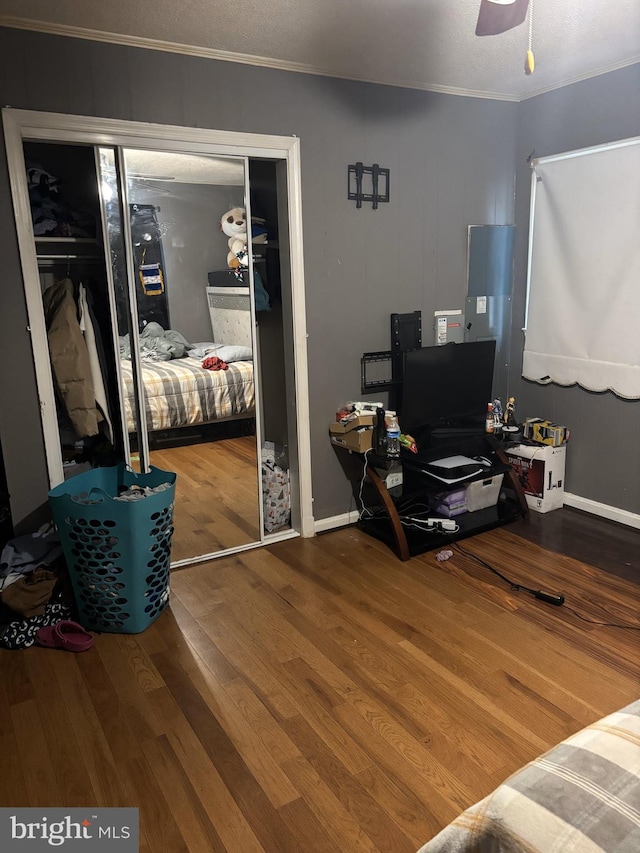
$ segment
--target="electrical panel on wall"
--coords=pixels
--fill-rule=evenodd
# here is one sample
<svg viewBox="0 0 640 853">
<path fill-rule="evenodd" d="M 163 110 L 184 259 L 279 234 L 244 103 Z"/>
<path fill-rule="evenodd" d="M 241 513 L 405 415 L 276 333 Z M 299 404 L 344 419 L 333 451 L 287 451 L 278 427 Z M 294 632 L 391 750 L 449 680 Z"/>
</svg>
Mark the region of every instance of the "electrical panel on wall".
<svg viewBox="0 0 640 853">
<path fill-rule="evenodd" d="M 449 310 L 439 310 L 434 312 L 434 344 L 438 346 L 450 343 L 461 343 L 465 341 L 464 332 L 464 317 L 460 309 L 451 309 Z"/>
</svg>

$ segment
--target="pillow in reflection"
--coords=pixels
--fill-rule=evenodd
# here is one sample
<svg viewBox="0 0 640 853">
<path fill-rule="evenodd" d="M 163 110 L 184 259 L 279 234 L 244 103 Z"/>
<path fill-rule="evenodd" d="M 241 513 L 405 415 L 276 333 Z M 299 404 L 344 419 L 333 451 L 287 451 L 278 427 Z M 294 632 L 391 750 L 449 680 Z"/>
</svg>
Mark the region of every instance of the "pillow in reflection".
<svg viewBox="0 0 640 853">
<path fill-rule="evenodd" d="M 188 356 L 201 361 L 205 358 L 211 356 L 216 356 L 226 363 L 230 363 L 235 361 L 252 360 L 252 351 L 249 347 L 238 345 L 232 345 L 218 344 L 211 342 L 202 342 L 193 344 L 188 351 Z"/>
</svg>

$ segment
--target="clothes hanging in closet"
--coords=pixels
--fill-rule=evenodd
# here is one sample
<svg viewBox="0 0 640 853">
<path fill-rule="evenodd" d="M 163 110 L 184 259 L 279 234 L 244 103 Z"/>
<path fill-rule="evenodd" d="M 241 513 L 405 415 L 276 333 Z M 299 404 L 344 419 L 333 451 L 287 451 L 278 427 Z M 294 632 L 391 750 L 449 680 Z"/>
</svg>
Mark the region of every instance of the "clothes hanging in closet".
<svg viewBox="0 0 640 853">
<path fill-rule="evenodd" d="M 83 333 L 88 353 L 91 376 L 93 384 L 96 404 L 104 418 L 103 432 L 110 443 L 113 443 L 113 429 L 109 413 L 107 394 L 102 366 L 104 359 L 104 354 L 101 362 L 98 344 L 99 340 L 93 318 L 90 309 L 88 292 L 82 282 L 79 287 L 78 307 L 79 311 L 79 322 L 80 328 Z"/>
<path fill-rule="evenodd" d="M 49 287 L 43 294 L 43 301 L 51 364 L 58 392 L 73 426 L 79 437 L 98 435 L 98 424 L 103 418 L 97 407 L 88 349 L 78 319 L 74 293 L 73 282 L 67 278 Z"/>
</svg>

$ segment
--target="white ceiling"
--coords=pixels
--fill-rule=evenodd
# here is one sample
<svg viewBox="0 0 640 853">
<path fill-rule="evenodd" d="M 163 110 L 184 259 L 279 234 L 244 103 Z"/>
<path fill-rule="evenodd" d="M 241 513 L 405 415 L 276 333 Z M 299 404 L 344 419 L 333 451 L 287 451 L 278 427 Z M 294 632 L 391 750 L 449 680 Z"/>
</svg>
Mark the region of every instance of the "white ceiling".
<svg viewBox="0 0 640 853">
<path fill-rule="evenodd" d="M 479 38 L 474 35 L 480 0 L 227 0 L 19 0 L 0 0 L 0 24 L 57 32 L 128 44 L 137 44 L 260 65 L 428 90 L 518 100 L 568 83 L 640 61 L 640 0 L 533 0 L 533 50 L 537 66 L 532 76 L 523 74 L 528 32 L 527 22 L 502 35 Z"/>
</svg>

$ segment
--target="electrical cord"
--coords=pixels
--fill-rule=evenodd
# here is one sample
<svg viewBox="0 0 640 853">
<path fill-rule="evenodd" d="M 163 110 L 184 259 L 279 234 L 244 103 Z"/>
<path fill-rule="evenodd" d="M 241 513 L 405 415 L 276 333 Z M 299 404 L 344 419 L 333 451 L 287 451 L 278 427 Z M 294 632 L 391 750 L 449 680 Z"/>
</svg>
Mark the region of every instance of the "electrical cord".
<svg viewBox="0 0 640 853">
<path fill-rule="evenodd" d="M 368 454 L 372 452 L 372 448 L 370 448 L 364 452 L 364 465 L 362 478 L 360 484 L 358 497 L 361 506 L 359 517 L 361 521 L 365 517 L 373 517 L 374 513 L 370 509 L 365 506 L 363 496 L 363 488 L 367 476 L 368 462 Z"/>
<path fill-rule="evenodd" d="M 516 583 L 500 572 L 476 554 L 465 549 L 457 542 L 454 545 L 460 552 L 470 558 L 474 559 L 506 582 L 512 590 L 516 591 L 523 590 L 531 594 L 538 599 L 542 600 L 558 605 L 564 604 L 564 596 L 533 589 L 521 584 Z M 605 627 L 614 627 L 629 630 L 640 630 L 640 625 L 634 625 L 593 620 L 581 614 L 571 607 L 565 605 L 566 609 L 583 621 L 595 625 Z"/>
<path fill-rule="evenodd" d="M 452 535 L 460 531 L 460 527 L 456 523 L 454 527 L 446 528 L 443 526 L 443 522 L 449 522 L 449 519 L 441 519 L 432 517 L 422 518 L 418 516 L 411 516 L 401 515 L 399 517 L 402 524 L 408 527 L 413 527 L 430 532 L 438 532 L 442 534 L 447 534 Z"/>
<path fill-rule="evenodd" d="M 640 630 L 640 625 L 632 625 L 619 623 L 605 622 L 590 619 L 582 615 L 572 608 L 567 606 L 566 609 L 585 622 L 598 626 L 613 627 L 630 630 Z"/>
</svg>

